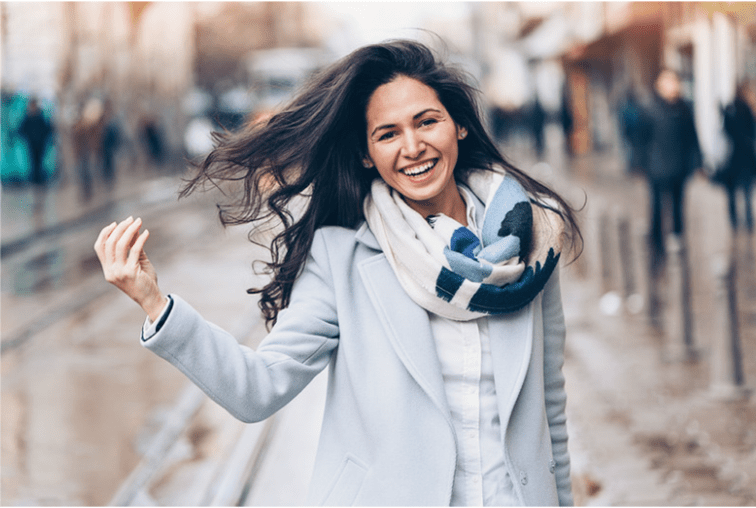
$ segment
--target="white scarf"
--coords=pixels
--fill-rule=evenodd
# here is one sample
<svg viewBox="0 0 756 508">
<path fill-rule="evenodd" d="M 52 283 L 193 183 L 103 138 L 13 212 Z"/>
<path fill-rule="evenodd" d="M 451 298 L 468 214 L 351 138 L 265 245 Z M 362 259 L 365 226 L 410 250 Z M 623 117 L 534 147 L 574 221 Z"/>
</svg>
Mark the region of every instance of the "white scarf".
<svg viewBox="0 0 756 508">
<path fill-rule="evenodd" d="M 465 183 L 486 206 L 480 239 L 469 229 L 450 217 L 440 214 L 424 218 L 406 204 L 402 197 L 380 178 L 375 180 L 364 203 L 366 220 L 405 291 L 416 303 L 430 312 L 454 320 L 471 320 L 487 315 L 512 312 L 520 309 L 532 301 L 543 288 L 557 264 L 561 253 L 564 220 L 554 209 L 532 201 L 517 180 L 500 168 L 491 171 L 481 170 L 471 172 Z"/>
</svg>

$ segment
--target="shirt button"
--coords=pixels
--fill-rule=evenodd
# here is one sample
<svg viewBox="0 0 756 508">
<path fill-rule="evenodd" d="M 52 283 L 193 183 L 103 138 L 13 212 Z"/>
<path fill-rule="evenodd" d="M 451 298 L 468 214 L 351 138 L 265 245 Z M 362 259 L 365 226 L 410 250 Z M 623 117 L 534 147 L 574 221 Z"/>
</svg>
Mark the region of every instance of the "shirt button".
<svg viewBox="0 0 756 508">
<path fill-rule="evenodd" d="M 549 466 L 550 472 L 553 474 L 555 471 L 556 464 L 554 460 L 551 460 Z"/>
<path fill-rule="evenodd" d="M 527 474 L 523 471 L 521 471 L 520 475 L 520 479 L 522 486 L 527 485 L 528 480 L 527 478 Z"/>
</svg>

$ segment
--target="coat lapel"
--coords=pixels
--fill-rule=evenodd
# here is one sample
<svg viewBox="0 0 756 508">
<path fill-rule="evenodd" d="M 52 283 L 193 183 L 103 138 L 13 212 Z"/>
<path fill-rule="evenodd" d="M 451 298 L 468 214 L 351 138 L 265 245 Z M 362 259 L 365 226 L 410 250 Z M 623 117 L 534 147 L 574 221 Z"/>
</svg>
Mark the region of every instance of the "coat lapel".
<svg viewBox="0 0 756 508">
<path fill-rule="evenodd" d="M 385 256 L 381 253 L 359 263 L 359 271 L 367 289 L 370 299 L 380 318 L 385 332 L 397 354 L 411 375 L 448 419 L 450 414 L 445 394 L 440 364 L 433 339 L 427 312 L 411 300 L 401 286 Z"/>
<path fill-rule="evenodd" d="M 370 299 L 379 315 L 388 336 L 399 357 L 413 377 L 448 418 L 449 413 L 438 356 L 434 344 L 427 312 L 412 301 L 401 286 L 385 256 L 381 253 L 360 263 L 359 269 L 368 291 Z M 518 311 L 502 316 L 489 317 L 489 331 L 492 359 L 496 368 L 494 374 L 502 432 L 506 429 L 518 396 L 522 388 L 531 358 L 533 343 L 533 322 L 534 302 Z M 377 241 L 364 223 L 356 235 L 357 240 L 373 250 L 381 251 Z"/>
<path fill-rule="evenodd" d="M 511 414 L 522 387 L 531 360 L 533 341 L 533 312 L 534 306 L 532 303 L 519 311 L 502 316 L 493 317 L 489 318 L 489 328 L 490 344 L 493 364 L 497 366 L 494 372 L 494 381 L 497 394 L 499 411 L 502 433 L 507 429 Z"/>
</svg>

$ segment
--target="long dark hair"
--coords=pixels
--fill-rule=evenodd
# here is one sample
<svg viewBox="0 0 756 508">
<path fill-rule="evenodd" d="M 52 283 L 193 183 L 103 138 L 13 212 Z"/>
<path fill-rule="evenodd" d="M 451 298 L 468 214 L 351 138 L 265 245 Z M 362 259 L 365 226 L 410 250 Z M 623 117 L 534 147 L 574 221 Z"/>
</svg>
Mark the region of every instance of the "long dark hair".
<svg viewBox="0 0 756 508">
<path fill-rule="evenodd" d="M 255 233 L 261 225 L 277 222 L 278 230 L 269 245 L 271 260 L 264 271 L 273 277 L 265 287 L 249 289 L 248 293 L 261 295 L 259 304 L 268 325 L 275 323 L 279 311 L 289 304 L 292 285 L 304 266 L 316 229 L 330 225 L 355 228 L 363 221 L 363 202 L 374 179 L 380 177 L 374 168 L 366 169 L 362 164 L 367 148 L 365 112 L 369 99 L 377 88 L 401 75 L 416 79 L 434 90 L 456 124 L 468 129 L 468 136 L 460 141 L 455 177 L 459 178 L 472 169 L 490 169 L 497 164 L 503 166 L 536 198 L 550 198 L 557 202 L 567 224 L 571 243 L 582 249 L 582 240 L 573 209 L 557 194 L 510 164 L 500 153 L 483 127 L 477 99 L 478 92 L 468 81 L 468 74 L 453 66 L 442 63 L 423 43 L 407 40 L 396 40 L 360 48 L 314 76 L 282 110 L 266 121 L 254 123 L 239 132 L 216 135 L 217 147 L 197 166 L 198 174 L 186 182 L 180 196 L 186 196 L 203 183 L 242 182 L 241 196 L 231 205 L 218 205 L 220 219 L 223 225 L 253 223 L 256 227 L 250 232 L 249 239 L 257 244 Z M 290 209 L 295 198 L 302 195 L 307 197 L 303 210 L 295 215 Z"/>
</svg>

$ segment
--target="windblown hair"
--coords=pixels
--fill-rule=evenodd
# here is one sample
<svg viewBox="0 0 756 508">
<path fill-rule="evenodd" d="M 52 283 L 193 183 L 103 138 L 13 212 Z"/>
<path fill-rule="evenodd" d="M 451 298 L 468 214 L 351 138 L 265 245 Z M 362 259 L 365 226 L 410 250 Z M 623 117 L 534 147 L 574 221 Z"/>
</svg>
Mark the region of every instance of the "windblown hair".
<svg viewBox="0 0 756 508">
<path fill-rule="evenodd" d="M 495 146 L 482 124 L 477 98 L 478 91 L 470 84 L 464 71 L 439 61 L 425 45 L 415 41 L 397 40 L 360 48 L 311 78 L 284 109 L 266 121 L 250 124 L 238 133 L 216 134 L 216 147 L 197 167 L 198 173 L 186 182 L 180 196 L 186 196 L 202 184 L 243 181 L 243 193 L 232 205 L 217 205 L 222 225 L 251 223 L 256 227 L 278 220 L 279 231 L 270 244 L 271 261 L 264 264 L 272 279 L 265 287 L 249 289 L 248 294 L 261 294 L 259 304 L 268 325 L 274 324 L 280 311 L 289 305 L 292 286 L 304 266 L 316 229 L 330 225 L 356 229 L 364 219 L 363 203 L 373 180 L 380 177 L 375 168 L 364 169 L 362 162 L 367 153 L 367 129 L 365 111 L 375 89 L 401 75 L 416 79 L 434 90 L 456 124 L 468 130 L 468 136 L 460 141 L 455 175 L 458 179 L 472 169 L 490 169 L 497 164 L 501 165 L 537 199 L 549 198 L 557 203 L 567 223 L 570 243 L 582 250 L 582 240 L 573 209 L 557 194 L 507 162 Z M 296 219 L 290 208 L 295 204 L 294 199 L 306 195 L 305 208 Z M 254 243 L 254 227 L 249 236 Z"/>
</svg>

